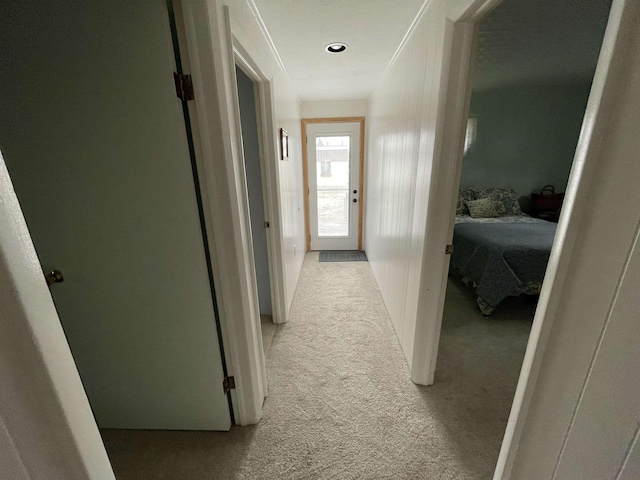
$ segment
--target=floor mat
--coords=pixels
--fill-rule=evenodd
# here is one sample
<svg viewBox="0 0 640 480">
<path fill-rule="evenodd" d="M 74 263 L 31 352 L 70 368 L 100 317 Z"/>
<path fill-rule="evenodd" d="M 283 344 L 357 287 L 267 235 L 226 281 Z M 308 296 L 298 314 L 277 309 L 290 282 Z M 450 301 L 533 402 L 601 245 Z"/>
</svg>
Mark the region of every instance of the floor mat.
<svg viewBox="0 0 640 480">
<path fill-rule="evenodd" d="M 356 251 L 319 251 L 319 262 L 343 262 L 364 261 L 368 261 L 365 251 L 354 250 Z"/>
</svg>

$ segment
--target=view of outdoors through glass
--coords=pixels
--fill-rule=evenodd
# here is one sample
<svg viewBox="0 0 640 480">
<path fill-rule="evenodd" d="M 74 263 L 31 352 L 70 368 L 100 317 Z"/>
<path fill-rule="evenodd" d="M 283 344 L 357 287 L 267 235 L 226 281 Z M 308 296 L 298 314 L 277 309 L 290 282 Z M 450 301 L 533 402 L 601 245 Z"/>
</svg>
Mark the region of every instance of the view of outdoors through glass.
<svg viewBox="0 0 640 480">
<path fill-rule="evenodd" d="M 318 232 L 319 237 L 349 236 L 350 204 L 350 162 L 350 136 L 323 136 L 316 138 L 316 166 L 317 188 L 317 210 Z"/>
</svg>

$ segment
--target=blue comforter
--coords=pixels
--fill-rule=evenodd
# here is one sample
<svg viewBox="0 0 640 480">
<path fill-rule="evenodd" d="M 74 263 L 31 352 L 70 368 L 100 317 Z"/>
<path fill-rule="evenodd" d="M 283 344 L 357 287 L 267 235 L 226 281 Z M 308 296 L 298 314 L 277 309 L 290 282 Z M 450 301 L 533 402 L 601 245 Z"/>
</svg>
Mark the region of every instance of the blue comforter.
<svg viewBox="0 0 640 480">
<path fill-rule="evenodd" d="M 535 286 L 539 287 L 543 281 L 557 225 L 553 223 L 528 217 L 521 222 L 467 223 L 457 223 L 454 232 L 454 248 L 451 259 L 451 264 L 466 277 L 472 280 L 477 287 L 478 302 L 483 313 L 490 314 L 501 301 L 508 296 L 523 293 L 535 293 Z"/>
</svg>

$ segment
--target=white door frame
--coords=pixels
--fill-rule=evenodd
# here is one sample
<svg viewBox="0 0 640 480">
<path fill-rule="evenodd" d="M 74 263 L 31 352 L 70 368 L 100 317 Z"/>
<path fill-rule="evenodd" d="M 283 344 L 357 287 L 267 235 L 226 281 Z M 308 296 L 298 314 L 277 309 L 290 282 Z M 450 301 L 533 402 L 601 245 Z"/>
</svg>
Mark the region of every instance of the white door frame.
<svg viewBox="0 0 640 480">
<path fill-rule="evenodd" d="M 235 389 L 231 393 L 236 424 L 247 425 L 258 423 L 262 416 L 262 405 L 267 393 L 266 373 L 262 342 L 256 281 L 250 230 L 250 221 L 242 145 L 235 73 L 235 56 L 228 9 L 219 1 L 196 0 L 176 0 L 174 5 L 181 13 L 190 71 L 185 69 L 192 77 L 195 100 L 189 104 L 196 138 L 196 157 L 201 174 L 201 184 L 210 246 L 212 253 L 212 266 L 220 310 L 220 319 L 228 371 L 235 379 Z M 262 78 L 261 116 L 269 118 L 273 115 L 273 90 L 269 82 Z M 275 155 L 269 151 L 277 143 L 266 134 L 266 162 Z M 284 284 L 276 279 L 271 286 L 284 291 Z M 278 297 L 273 306 L 282 309 L 285 304 Z M 271 216 L 275 225 L 279 225 L 279 218 Z M 271 209 L 273 200 L 270 196 L 268 204 Z M 270 243 L 275 250 L 277 241 Z"/>
<path fill-rule="evenodd" d="M 309 204 L 308 160 L 307 145 L 307 125 L 311 124 L 326 123 L 360 123 L 359 168 L 360 173 L 359 186 L 359 193 L 358 250 L 362 250 L 363 242 L 364 209 L 365 195 L 364 183 L 365 171 L 365 117 L 331 117 L 329 118 L 301 118 L 302 157 L 303 167 L 303 189 L 307 192 L 304 196 L 305 219 L 306 251 L 311 252 L 311 246 Z"/>
<path fill-rule="evenodd" d="M 428 205 L 425 236 L 414 341 L 411 377 L 416 384 L 433 385 L 450 255 L 445 254 L 446 245 L 451 243 L 455 218 L 454 214 L 461 172 L 464 140 L 471 90 L 471 67 L 475 45 L 477 23 L 502 0 L 470 0 L 447 4 L 443 60 L 443 77 L 439 103 L 442 107 L 438 114 L 434 161 Z"/>
<path fill-rule="evenodd" d="M 637 32 L 638 4 L 627 0 L 613 0 L 609 17 L 576 150 L 557 231 L 533 324 L 521 372 L 494 477 L 495 480 L 509 479 L 524 429 L 541 366 L 552 328 L 562 301 L 564 287 L 572 281 L 568 273 L 572 263 L 588 260 L 574 256 L 574 246 L 579 239 L 584 227 L 582 219 L 588 217 L 590 212 L 590 200 L 598 189 L 597 165 L 608 154 L 603 148 L 603 140 L 608 130 L 610 115 L 616 107 L 617 98 L 627 96 L 624 84 L 617 80 L 625 77 L 625 65 L 623 61 L 627 56 L 630 37 Z M 564 392 L 563 401 L 579 405 L 582 391 L 569 395 Z M 583 361 L 591 361 L 595 352 L 589 352 L 589 358 L 583 357 Z M 607 192 L 600 189 L 599 195 L 607 196 Z M 617 187 L 609 194 L 614 195 L 619 192 Z M 630 21 L 627 17 L 633 17 L 635 8 L 635 21 Z M 617 273 L 622 276 L 624 268 Z"/>
<path fill-rule="evenodd" d="M 307 131 L 305 135 L 307 152 L 307 172 L 311 172 L 307 177 L 309 209 L 309 225 L 310 243 L 312 250 L 357 250 L 359 246 L 359 232 L 361 228 L 360 215 L 360 206 L 352 203 L 358 203 L 360 198 L 359 192 L 361 175 L 360 168 L 359 138 L 360 132 L 360 125 L 358 121 L 348 123 L 316 123 L 307 126 Z M 318 233 L 318 186 L 316 167 L 317 148 L 315 140 L 318 136 L 330 137 L 335 136 L 348 136 L 350 140 L 348 164 L 349 164 L 349 185 L 347 190 L 348 228 L 348 236 L 320 237 Z M 310 195 L 313 188 L 315 195 Z M 307 141 L 310 136 L 312 141 Z M 357 157 L 353 156 L 357 151 Z"/>
<path fill-rule="evenodd" d="M 450 87 L 440 92 L 444 106 L 438 124 L 442 126 L 437 143 L 434 171 L 432 178 L 421 280 L 421 297 L 418 312 L 414 349 L 412 379 L 417 383 L 432 384 L 435 370 L 446 286 L 449 257 L 444 254 L 446 245 L 451 243 L 455 218 L 454 214 L 460 178 L 465 129 L 470 97 L 471 66 L 476 25 L 488 11 L 497 5 L 500 0 L 473 0 L 469 2 L 457 2 L 447 5 L 447 27 L 445 35 L 445 84 Z M 580 220 L 587 212 L 588 193 L 593 184 L 595 167 L 602 153 L 601 142 L 613 104 L 611 99 L 621 92 L 621 86 L 615 81 L 624 67 L 621 61 L 627 47 L 621 33 L 627 34 L 635 26 L 624 24 L 624 12 L 629 3 L 624 0 L 614 0 L 576 152 L 565 200 L 529 340 L 510 416 L 494 476 L 495 480 L 509 479 L 520 441 L 550 333 L 568 276 L 568 268 L 573 259 L 573 247 L 579 234 Z M 580 402 L 577 397 L 564 401 Z"/>
<path fill-rule="evenodd" d="M 284 261 L 282 257 L 283 234 L 280 213 L 280 192 L 277 165 L 278 159 L 277 155 L 278 147 L 276 136 L 270 133 L 276 132 L 274 108 L 274 94 L 271 82 L 252 59 L 237 39 L 233 36 L 233 49 L 235 62 L 252 81 L 257 88 L 255 102 L 258 115 L 258 127 L 260 162 L 263 191 L 264 211 L 265 219 L 269 224 L 267 231 L 267 241 L 273 323 L 285 323 L 288 319 L 286 313 L 286 277 L 284 273 Z M 240 119 L 240 114 L 237 110 L 236 115 Z M 233 73 L 235 79 L 235 69 Z"/>
</svg>

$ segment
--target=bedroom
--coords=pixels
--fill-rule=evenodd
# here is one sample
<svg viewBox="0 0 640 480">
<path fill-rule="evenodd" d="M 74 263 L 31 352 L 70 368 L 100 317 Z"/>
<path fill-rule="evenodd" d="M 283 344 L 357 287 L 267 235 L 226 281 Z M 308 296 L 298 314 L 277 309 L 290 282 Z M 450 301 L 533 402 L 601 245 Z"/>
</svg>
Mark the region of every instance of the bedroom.
<svg viewBox="0 0 640 480">
<path fill-rule="evenodd" d="M 505 0 L 480 24 L 457 206 L 451 259 L 436 371 L 436 382 L 450 383 L 453 376 L 463 375 L 468 386 L 458 396 L 482 396 L 484 407 L 475 411 L 479 434 L 486 432 L 490 418 L 506 424 L 531 327 L 569 175 L 611 3 L 607 0 L 591 1 L 541 1 Z M 528 25 L 524 25 L 517 17 L 527 11 Z M 497 433 L 494 440 L 498 449 L 502 437 Z"/>
<path fill-rule="evenodd" d="M 507 0 L 490 13 L 480 25 L 472 82 L 472 88 L 457 204 L 451 267 L 452 278 L 458 277 L 475 290 L 478 310 L 486 316 L 497 315 L 507 297 L 539 292 L 562 201 L 572 164 L 611 1 L 539 1 Z M 513 264 L 488 261 L 478 250 L 488 250 L 482 241 L 504 240 L 519 245 L 517 259 L 532 255 L 530 272 L 524 270 L 520 279 Z M 517 22 L 523 11 L 527 9 L 529 22 L 526 27 Z M 524 224 L 529 226 L 505 228 L 495 225 Z"/>
</svg>

